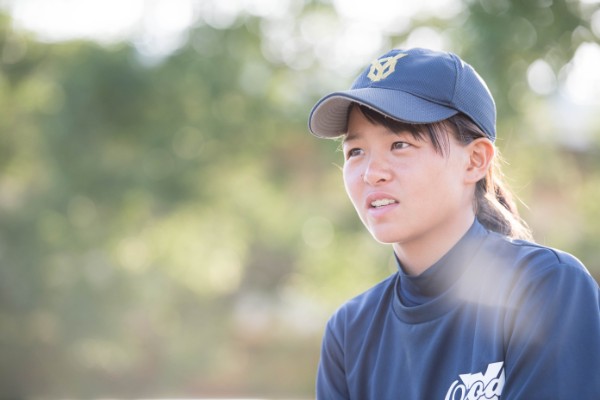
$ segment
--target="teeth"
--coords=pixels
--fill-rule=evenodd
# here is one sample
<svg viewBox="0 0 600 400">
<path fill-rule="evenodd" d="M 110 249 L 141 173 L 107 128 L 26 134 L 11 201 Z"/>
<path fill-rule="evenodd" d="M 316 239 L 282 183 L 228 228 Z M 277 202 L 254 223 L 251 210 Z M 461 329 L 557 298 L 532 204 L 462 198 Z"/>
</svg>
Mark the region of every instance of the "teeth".
<svg viewBox="0 0 600 400">
<path fill-rule="evenodd" d="M 379 199 L 372 202 L 371 201 L 371 206 L 375 207 L 379 207 L 386 206 L 390 204 L 396 203 L 396 201 L 392 199 Z"/>
</svg>

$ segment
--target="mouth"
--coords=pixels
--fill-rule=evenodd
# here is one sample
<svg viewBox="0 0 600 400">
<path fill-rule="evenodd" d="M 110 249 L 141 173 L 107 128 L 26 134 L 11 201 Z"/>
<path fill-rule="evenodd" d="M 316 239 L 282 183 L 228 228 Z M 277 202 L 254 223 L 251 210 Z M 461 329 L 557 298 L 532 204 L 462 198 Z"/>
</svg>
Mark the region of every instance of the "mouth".
<svg viewBox="0 0 600 400">
<path fill-rule="evenodd" d="M 390 198 L 381 198 L 383 199 L 379 199 L 372 201 L 369 203 L 370 207 L 376 209 L 391 205 L 391 204 L 395 204 L 399 203 L 395 200 Z"/>
</svg>

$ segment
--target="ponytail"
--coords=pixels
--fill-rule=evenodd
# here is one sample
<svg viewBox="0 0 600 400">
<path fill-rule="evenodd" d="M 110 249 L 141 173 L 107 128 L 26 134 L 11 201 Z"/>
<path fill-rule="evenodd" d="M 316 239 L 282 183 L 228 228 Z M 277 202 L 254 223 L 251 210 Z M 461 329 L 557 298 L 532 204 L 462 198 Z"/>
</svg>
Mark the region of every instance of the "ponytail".
<svg viewBox="0 0 600 400">
<path fill-rule="evenodd" d="M 489 230 L 508 236 L 515 239 L 532 240 L 532 235 L 528 226 L 520 217 L 512 194 L 502 179 L 500 168 L 500 155 L 497 153 L 485 177 L 476 184 L 474 199 L 474 207 L 477 219 Z M 462 144 L 467 144 L 480 137 L 487 137 L 467 116 L 459 114 L 446 120 L 454 126 L 457 138 Z"/>
</svg>

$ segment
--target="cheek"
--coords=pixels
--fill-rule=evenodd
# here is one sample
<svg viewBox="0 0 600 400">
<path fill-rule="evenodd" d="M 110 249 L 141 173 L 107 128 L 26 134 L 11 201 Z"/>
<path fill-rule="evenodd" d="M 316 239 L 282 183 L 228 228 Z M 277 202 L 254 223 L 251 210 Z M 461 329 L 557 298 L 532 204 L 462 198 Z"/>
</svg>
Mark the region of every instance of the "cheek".
<svg viewBox="0 0 600 400">
<path fill-rule="evenodd" d="M 450 173 L 448 164 L 434 159 L 428 165 L 421 165 L 417 168 L 411 169 L 403 176 L 403 194 L 405 202 L 409 202 L 417 207 L 424 207 L 437 209 L 440 203 L 449 200 L 448 196 L 453 196 L 456 178 Z"/>
<path fill-rule="evenodd" d="M 345 188 L 348 195 L 354 205 L 358 199 L 362 180 L 360 173 L 354 168 L 349 168 L 346 166 L 344 166 L 343 171 L 343 179 Z"/>
<path fill-rule="evenodd" d="M 462 182 L 459 169 L 454 165 L 447 163 L 442 165 L 433 173 L 432 173 L 428 188 L 432 202 L 439 202 L 440 198 L 444 198 L 446 202 L 454 202 L 459 200 L 463 196 L 464 186 L 461 182 Z"/>
</svg>

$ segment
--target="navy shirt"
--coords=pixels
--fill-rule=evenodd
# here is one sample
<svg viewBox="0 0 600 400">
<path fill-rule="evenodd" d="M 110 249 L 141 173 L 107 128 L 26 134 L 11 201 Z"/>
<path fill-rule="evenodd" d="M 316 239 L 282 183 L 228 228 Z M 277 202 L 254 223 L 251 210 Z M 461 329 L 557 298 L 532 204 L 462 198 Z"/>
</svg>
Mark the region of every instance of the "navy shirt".
<svg viewBox="0 0 600 400">
<path fill-rule="evenodd" d="M 515 240 L 488 231 L 476 220 L 469 231 L 445 256 L 419 276 L 410 276 L 404 273 L 400 264 L 398 272 L 369 290 L 346 303 L 332 316 L 326 327 L 317 379 L 317 396 L 318 400 L 335 399 L 377 400 L 420 399 L 464 400 L 487 399 L 600 399 L 600 289 L 583 265 L 569 254 L 528 242 Z"/>
</svg>

